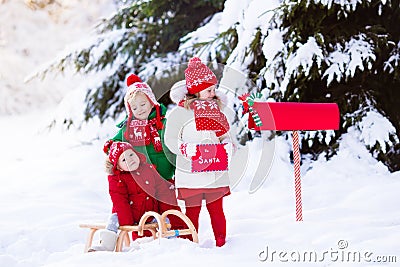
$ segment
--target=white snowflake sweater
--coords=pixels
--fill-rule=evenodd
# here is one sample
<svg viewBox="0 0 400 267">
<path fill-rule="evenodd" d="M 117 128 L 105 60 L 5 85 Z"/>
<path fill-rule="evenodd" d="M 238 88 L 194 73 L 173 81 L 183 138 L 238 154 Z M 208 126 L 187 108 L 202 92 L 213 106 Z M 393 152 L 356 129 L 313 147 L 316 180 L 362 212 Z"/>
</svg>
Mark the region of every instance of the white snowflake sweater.
<svg viewBox="0 0 400 267">
<path fill-rule="evenodd" d="M 222 142 L 216 135 L 214 131 L 197 131 L 196 128 L 193 110 L 189 110 L 177 105 L 170 113 L 168 117 L 165 129 L 164 142 L 171 152 L 177 155 L 175 177 L 175 184 L 176 188 L 216 188 L 230 186 L 229 176 L 227 171 L 223 172 L 203 172 L 191 173 L 191 159 L 182 155 L 180 149 L 180 143 L 205 144 L 218 144 Z"/>
</svg>

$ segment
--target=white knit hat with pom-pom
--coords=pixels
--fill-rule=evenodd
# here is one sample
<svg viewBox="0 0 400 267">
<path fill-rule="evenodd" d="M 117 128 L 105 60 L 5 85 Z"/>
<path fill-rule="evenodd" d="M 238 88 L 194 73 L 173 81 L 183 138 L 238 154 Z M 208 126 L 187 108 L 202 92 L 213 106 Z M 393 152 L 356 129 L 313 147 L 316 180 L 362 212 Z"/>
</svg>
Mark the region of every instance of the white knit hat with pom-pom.
<svg viewBox="0 0 400 267">
<path fill-rule="evenodd" d="M 140 92 L 144 94 L 151 103 L 155 106 L 156 112 L 156 121 L 157 129 L 162 129 L 163 125 L 161 121 L 161 109 L 160 104 L 157 100 L 152 90 L 149 85 L 141 80 L 138 76 L 134 74 L 130 74 L 126 80 L 126 85 L 128 86 L 127 91 L 124 98 L 125 107 L 128 114 L 128 119 L 129 123 L 133 117 L 132 110 L 130 106 L 130 99 L 136 94 L 134 93 Z"/>
</svg>

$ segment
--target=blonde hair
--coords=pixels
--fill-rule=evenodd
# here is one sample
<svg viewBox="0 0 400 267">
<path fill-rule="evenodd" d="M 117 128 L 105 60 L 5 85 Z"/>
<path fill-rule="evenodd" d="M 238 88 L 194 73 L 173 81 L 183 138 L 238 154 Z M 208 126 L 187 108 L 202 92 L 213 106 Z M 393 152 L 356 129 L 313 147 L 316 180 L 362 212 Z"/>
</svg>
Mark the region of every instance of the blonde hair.
<svg viewBox="0 0 400 267">
<path fill-rule="evenodd" d="M 112 175 L 110 174 L 114 174 L 113 170 L 113 166 L 114 167 L 112 162 L 110 161 L 108 157 L 107 157 L 105 161 L 105 171 L 106 173 Z"/>
<path fill-rule="evenodd" d="M 125 107 L 126 107 L 128 114 L 129 112 L 129 111 L 128 103 L 130 107 L 132 104 L 131 100 L 132 101 L 134 101 L 136 97 L 140 94 L 146 97 L 146 98 L 150 103 L 153 107 L 155 105 L 150 101 L 145 93 L 141 91 L 135 91 L 129 94 L 125 95 L 124 99 L 125 103 Z"/>
</svg>

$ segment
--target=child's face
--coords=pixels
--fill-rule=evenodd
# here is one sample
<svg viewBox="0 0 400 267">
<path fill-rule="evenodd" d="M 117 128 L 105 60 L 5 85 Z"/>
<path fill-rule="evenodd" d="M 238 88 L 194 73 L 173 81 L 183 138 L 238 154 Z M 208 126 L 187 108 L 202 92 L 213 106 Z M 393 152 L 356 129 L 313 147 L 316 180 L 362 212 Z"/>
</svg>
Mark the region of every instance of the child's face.
<svg viewBox="0 0 400 267">
<path fill-rule="evenodd" d="M 126 171 L 132 171 L 136 170 L 139 166 L 140 162 L 140 160 L 138 156 L 132 149 L 128 149 L 121 154 L 118 160 L 118 166 L 121 170 Z"/>
<path fill-rule="evenodd" d="M 153 107 L 153 105 L 149 100 L 145 94 L 141 93 L 137 93 L 132 99 L 129 103 L 134 117 L 139 120 L 147 120 L 150 113 Z"/>
<path fill-rule="evenodd" d="M 208 100 L 208 101 L 212 100 L 215 96 L 215 90 L 216 86 L 214 85 L 212 86 L 211 86 L 206 89 L 199 92 L 199 99 L 202 100 Z"/>
</svg>

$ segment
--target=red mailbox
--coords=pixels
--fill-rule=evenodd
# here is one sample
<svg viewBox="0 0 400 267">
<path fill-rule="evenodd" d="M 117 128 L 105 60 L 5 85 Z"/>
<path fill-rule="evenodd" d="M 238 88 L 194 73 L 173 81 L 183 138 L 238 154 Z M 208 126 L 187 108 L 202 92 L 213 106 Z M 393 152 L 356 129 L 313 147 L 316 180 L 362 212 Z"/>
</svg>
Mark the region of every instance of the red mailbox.
<svg viewBox="0 0 400 267">
<path fill-rule="evenodd" d="M 295 186 L 296 208 L 296 221 L 303 221 L 302 212 L 301 188 L 300 165 L 299 138 L 297 130 L 335 130 L 339 129 L 339 109 L 336 103 L 305 103 L 283 102 L 255 102 L 253 97 L 252 99 L 245 98 L 249 95 L 245 95 L 239 98 L 250 112 L 248 127 L 255 130 L 276 130 L 280 131 L 291 130 L 293 134 L 293 150 L 294 166 Z M 255 122 L 255 117 L 257 120 L 257 125 Z"/>
<path fill-rule="evenodd" d="M 254 102 L 252 107 L 258 114 L 263 124 L 259 127 L 256 126 L 251 116 L 249 116 L 249 128 L 256 130 L 277 130 L 281 131 L 288 130 L 337 130 L 339 127 L 339 109 L 336 103 L 305 103 L 283 102 Z"/>
</svg>

